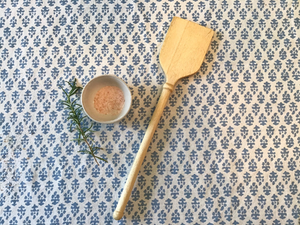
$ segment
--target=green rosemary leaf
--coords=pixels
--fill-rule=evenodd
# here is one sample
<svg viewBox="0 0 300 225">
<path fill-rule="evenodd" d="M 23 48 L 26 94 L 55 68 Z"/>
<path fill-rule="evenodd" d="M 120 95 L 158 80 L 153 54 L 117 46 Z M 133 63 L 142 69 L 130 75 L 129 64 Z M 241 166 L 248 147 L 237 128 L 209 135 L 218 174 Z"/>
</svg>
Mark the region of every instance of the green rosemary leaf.
<svg viewBox="0 0 300 225">
<path fill-rule="evenodd" d="M 82 106 L 78 104 L 75 104 L 75 106 L 77 106 L 81 108 L 82 108 Z"/>
<path fill-rule="evenodd" d="M 83 120 L 88 117 L 86 116 L 82 116 L 80 119 L 81 122 Z"/>
<path fill-rule="evenodd" d="M 91 124 L 90 127 L 89 127 L 83 131 L 86 133 L 90 131 L 89 130 L 93 127 L 93 124 Z"/>
<path fill-rule="evenodd" d="M 74 138 L 73 141 L 84 141 L 84 139 L 82 138 Z"/>
<path fill-rule="evenodd" d="M 77 99 L 74 99 L 71 103 L 70 105 L 74 108 L 74 104 L 76 103 Z"/>
<path fill-rule="evenodd" d="M 74 116 L 70 115 L 67 117 L 68 120 L 72 120 L 70 119 L 74 120 Z"/>
<path fill-rule="evenodd" d="M 82 108 L 78 107 L 79 108 L 75 108 L 74 112 L 75 110 L 75 114 L 80 113 L 81 113 Z"/>
<path fill-rule="evenodd" d="M 92 141 L 94 143 L 95 142 L 92 137 L 92 133 L 94 132 L 90 131 L 86 134 L 86 137 Z"/>
<path fill-rule="evenodd" d="M 90 154 L 90 152 L 86 150 L 81 150 L 77 152 L 81 153 Z"/>
<path fill-rule="evenodd" d="M 74 86 L 74 80 L 72 84 L 68 81 L 67 82 L 71 88 L 72 87 Z"/>
<path fill-rule="evenodd" d="M 70 96 L 74 95 L 79 89 L 77 88 L 73 88 L 70 92 Z"/>
<path fill-rule="evenodd" d="M 103 161 L 108 162 L 108 161 L 103 158 L 97 157 L 99 156 L 94 156 L 94 157 Z"/>
<path fill-rule="evenodd" d="M 65 101 L 61 101 L 62 104 L 68 107 L 70 105 Z"/>
</svg>

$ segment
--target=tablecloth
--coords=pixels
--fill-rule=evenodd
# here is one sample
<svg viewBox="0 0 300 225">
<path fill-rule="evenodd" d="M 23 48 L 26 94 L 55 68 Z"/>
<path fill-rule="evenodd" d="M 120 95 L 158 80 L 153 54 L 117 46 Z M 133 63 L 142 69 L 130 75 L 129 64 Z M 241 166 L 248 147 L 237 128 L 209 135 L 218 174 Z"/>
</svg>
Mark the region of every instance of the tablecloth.
<svg viewBox="0 0 300 225">
<path fill-rule="evenodd" d="M 8 0 L 0 0 L 0 130 L 0 224 L 212 224 L 298 224 L 300 216 L 300 167 L 299 163 L 300 83 L 299 59 L 300 41 L 299 35 L 300 21 L 299 0 L 201 0 Z M 165 81 L 165 76 L 159 64 L 159 51 L 173 16 L 184 18 L 214 30 L 215 34 L 203 64 L 197 74 L 179 81 L 169 100 L 149 148 L 125 211 L 123 219 L 119 221 L 113 220 L 112 215 Z M 104 148 L 96 154 L 107 159 L 109 163 L 101 162 L 99 167 L 90 156 L 77 152 L 85 148 L 72 140 L 77 134 L 69 132 L 68 112 L 60 102 L 65 98 L 59 85 L 68 88 L 66 82 L 76 78 L 84 86 L 91 78 L 103 74 L 115 74 L 127 83 L 132 93 L 132 106 L 125 119 L 112 124 L 95 123 L 93 137 L 97 145 Z"/>
</svg>

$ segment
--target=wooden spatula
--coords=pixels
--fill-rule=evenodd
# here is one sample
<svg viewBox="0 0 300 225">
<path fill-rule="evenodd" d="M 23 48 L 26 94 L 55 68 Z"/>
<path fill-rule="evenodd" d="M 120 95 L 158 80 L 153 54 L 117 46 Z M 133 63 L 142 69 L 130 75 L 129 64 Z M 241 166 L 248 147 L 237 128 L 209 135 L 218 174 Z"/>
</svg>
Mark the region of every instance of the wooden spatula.
<svg viewBox="0 0 300 225">
<path fill-rule="evenodd" d="M 174 17 L 171 23 L 163 44 L 159 57 L 161 65 L 166 76 L 166 82 L 163 86 L 163 89 L 160 98 L 139 149 L 132 167 L 115 211 L 113 215 L 114 219 L 118 220 L 122 218 L 124 210 L 131 194 L 133 187 L 143 161 L 151 140 L 169 97 L 177 81 L 182 78 L 192 75 L 198 71 L 204 59 L 214 33 L 211 29 L 203 27 L 193 22 L 176 17 Z"/>
</svg>

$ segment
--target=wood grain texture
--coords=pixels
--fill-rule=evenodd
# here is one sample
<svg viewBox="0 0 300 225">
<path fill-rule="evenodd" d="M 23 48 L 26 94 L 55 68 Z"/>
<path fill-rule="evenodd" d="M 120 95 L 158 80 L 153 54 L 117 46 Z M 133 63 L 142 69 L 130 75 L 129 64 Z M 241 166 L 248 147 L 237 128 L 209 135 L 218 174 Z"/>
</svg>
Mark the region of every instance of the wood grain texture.
<svg viewBox="0 0 300 225">
<path fill-rule="evenodd" d="M 173 89 L 171 90 L 169 86 L 167 88 L 163 88 L 161 95 L 155 110 L 150 121 L 144 137 L 134 161 L 130 172 L 128 176 L 127 181 L 125 185 L 117 206 L 117 207 L 113 215 L 114 219 L 118 220 L 122 218 L 125 208 L 130 196 L 135 182 L 141 166 L 152 138 L 162 114 L 169 97 Z"/>
<path fill-rule="evenodd" d="M 166 82 L 163 86 L 163 90 L 144 137 L 132 167 L 115 211 L 113 215 L 114 219 L 118 220 L 122 218 L 126 205 L 129 199 L 135 182 L 141 166 L 145 157 L 146 153 L 164 109 L 177 81 L 182 78 L 196 73 L 199 69 L 204 59 L 214 33 L 212 30 L 201 26 L 195 23 L 174 16 L 166 36 L 161 50 L 159 59 L 166 76 Z"/>
<path fill-rule="evenodd" d="M 159 59 L 162 67 L 167 78 L 167 82 L 175 85 L 178 80 L 184 77 L 189 76 L 195 73 L 199 70 L 204 59 L 214 34 L 213 30 L 199 25 L 193 22 L 176 17 L 174 17 L 168 31 L 161 49 Z"/>
</svg>

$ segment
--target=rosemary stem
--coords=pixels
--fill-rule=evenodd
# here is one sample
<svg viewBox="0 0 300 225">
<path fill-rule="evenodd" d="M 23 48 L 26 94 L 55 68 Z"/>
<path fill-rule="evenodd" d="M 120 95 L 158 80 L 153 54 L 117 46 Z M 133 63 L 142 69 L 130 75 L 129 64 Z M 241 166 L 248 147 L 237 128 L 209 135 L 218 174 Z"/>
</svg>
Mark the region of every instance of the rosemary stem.
<svg viewBox="0 0 300 225">
<path fill-rule="evenodd" d="M 90 150 L 80 151 L 78 152 L 82 152 L 90 154 L 94 159 L 98 166 L 100 166 L 100 165 L 97 159 L 107 162 L 108 161 L 95 155 L 95 151 L 97 147 L 95 147 L 89 143 L 88 137 L 86 133 L 91 132 L 90 129 L 92 125 L 88 128 L 86 129 L 82 128 L 81 124 L 83 120 L 86 116 L 81 116 L 82 106 L 78 104 L 76 104 L 76 99 L 72 101 L 71 100 L 71 96 L 72 96 L 81 88 L 76 86 L 76 79 L 72 82 L 68 82 L 68 83 L 71 88 L 71 89 L 69 93 L 60 86 L 67 98 L 66 100 L 62 101 L 63 103 L 70 112 L 70 113 L 67 119 L 70 120 L 74 120 L 71 123 L 70 127 L 72 127 L 72 123 L 76 126 L 75 131 L 76 129 L 79 133 L 79 137 L 77 138 L 78 144 L 79 144 L 84 141 Z M 91 141 L 93 141 L 91 138 L 90 136 Z"/>
<path fill-rule="evenodd" d="M 91 150 L 92 148 L 89 143 L 86 137 L 86 135 L 83 135 L 83 138 L 85 142 L 88 146 Z M 95 161 L 98 165 L 100 168 L 100 165 L 96 158 L 94 154 L 94 151 L 91 151 L 91 153 Z M 83 132 L 81 126 L 78 126 L 78 127 L 83 134 Z"/>
<path fill-rule="evenodd" d="M 98 166 L 100 166 L 100 165 L 95 156 L 93 150 L 92 152 L 92 148 L 89 143 L 86 137 L 86 136 L 83 131 L 80 123 L 77 119 L 75 122 L 76 122 L 77 127 L 80 131 L 80 133 L 81 133 L 84 140 L 87 145 L 88 145 L 89 149 L 91 149 L 91 154 L 93 157 Z M 76 113 L 73 107 L 71 107 L 71 110 L 74 115 L 76 114 Z M 68 103 L 71 104 L 71 101 L 69 95 L 68 98 Z"/>
</svg>

